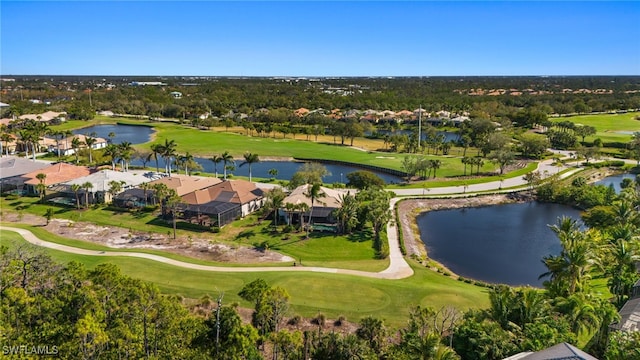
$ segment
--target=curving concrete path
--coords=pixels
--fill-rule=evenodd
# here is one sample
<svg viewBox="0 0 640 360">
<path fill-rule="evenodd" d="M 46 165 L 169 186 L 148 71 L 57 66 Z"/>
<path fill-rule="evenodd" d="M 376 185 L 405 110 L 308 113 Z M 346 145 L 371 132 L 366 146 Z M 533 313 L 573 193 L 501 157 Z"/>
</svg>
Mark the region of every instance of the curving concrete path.
<svg viewBox="0 0 640 360">
<path fill-rule="evenodd" d="M 378 273 L 354 270 L 331 268 L 298 266 L 278 267 L 226 267 L 203 265 L 180 261 L 157 255 L 152 254 L 132 252 L 102 251 L 83 249 L 50 242 L 41 239 L 37 237 L 30 231 L 25 229 L 5 226 L 0 226 L 0 230 L 12 231 L 17 233 L 23 237 L 26 241 L 37 246 L 79 255 L 98 256 L 134 257 L 146 259 L 184 268 L 206 271 L 223 272 L 271 272 L 275 271 L 302 272 L 313 272 L 341 274 L 384 279 L 401 279 L 412 275 L 413 271 L 402 257 L 399 250 L 397 251 L 403 263 L 398 263 L 398 259 L 397 255 L 391 259 L 390 266 L 385 270 Z M 398 249 L 397 240 L 396 236 L 396 244 L 395 248 Z"/>
</svg>

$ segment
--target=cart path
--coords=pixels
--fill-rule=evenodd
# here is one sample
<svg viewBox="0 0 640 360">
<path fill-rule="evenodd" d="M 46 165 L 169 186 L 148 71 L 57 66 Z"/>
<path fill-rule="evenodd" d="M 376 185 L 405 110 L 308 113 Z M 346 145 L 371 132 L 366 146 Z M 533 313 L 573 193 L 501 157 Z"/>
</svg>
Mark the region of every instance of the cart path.
<svg viewBox="0 0 640 360">
<path fill-rule="evenodd" d="M 22 236 L 26 241 L 37 246 L 79 255 L 100 256 L 134 257 L 157 261 L 162 263 L 179 267 L 203 271 L 224 272 L 272 272 L 276 271 L 301 272 L 312 272 L 340 274 L 383 279 L 400 279 L 408 277 L 412 275 L 413 271 L 402 256 L 398 248 L 397 236 L 395 236 L 395 227 L 391 233 L 395 239 L 395 246 L 390 248 L 391 252 L 390 259 L 390 267 L 378 273 L 354 270 L 331 268 L 298 266 L 276 267 L 227 267 L 203 265 L 176 260 L 162 256 L 152 254 L 133 252 L 103 251 L 90 250 L 49 242 L 36 237 L 31 231 L 24 229 L 5 226 L 0 226 L 0 230 L 10 231 L 15 232 Z M 389 236 L 390 246 L 392 242 L 391 236 Z"/>
</svg>

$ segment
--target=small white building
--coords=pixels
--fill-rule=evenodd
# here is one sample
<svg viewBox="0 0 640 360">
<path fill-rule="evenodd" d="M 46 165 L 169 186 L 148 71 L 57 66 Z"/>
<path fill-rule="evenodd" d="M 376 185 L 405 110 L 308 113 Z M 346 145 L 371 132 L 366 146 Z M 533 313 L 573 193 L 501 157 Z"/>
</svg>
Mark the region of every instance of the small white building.
<svg viewBox="0 0 640 360">
<path fill-rule="evenodd" d="M 183 95 L 181 94 L 183 93 L 176 91 L 174 91 L 169 94 L 175 99 L 181 99 Z"/>
</svg>

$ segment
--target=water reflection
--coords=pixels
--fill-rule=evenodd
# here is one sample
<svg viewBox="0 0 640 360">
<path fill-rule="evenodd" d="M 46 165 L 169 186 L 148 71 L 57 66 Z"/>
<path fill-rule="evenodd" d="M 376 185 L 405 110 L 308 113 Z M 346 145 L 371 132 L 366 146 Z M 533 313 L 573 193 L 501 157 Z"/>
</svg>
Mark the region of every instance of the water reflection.
<svg viewBox="0 0 640 360">
<path fill-rule="evenodd" d="M 548 225 L 556 224 L 558 218 L 564 215 L 579 219 L 579 211 L 567 206 L 556 204 L 531 202 L 525 203 L 491 206 L 475 208 L 444 210 L 428 212 L 418 216 L 417 221 L 429 257 L 441 263 L 459 275 L 492 283 L 503 283 L 511 285 L 523 285 L 542 286 L 542 280 L 538 280 L 538 276 L 547 270 L 541 259 L 549 254 L 557 255 L 562 250 L 559 241 Z"/>
</svg>

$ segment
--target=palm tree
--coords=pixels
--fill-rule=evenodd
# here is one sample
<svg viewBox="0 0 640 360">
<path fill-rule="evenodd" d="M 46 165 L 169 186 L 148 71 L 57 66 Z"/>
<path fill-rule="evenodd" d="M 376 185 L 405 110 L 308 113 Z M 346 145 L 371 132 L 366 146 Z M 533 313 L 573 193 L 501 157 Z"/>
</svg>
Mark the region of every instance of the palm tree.
<svg viewBox="0 0 640 360">
<path fill-rule="evenodd" d="M 185 173 L 188 177 L 189 173 L 189 169 L 190 163 L 194 161 L 194 156 L 188 152 L 185 153 L 185 154 L 180 157 L 180 161 L 181 161 L 185 168 Z"/>
<path fill-rule="evenodd" d="M 128 171 L 129 163 L 131 159 L 133 151 L 133 148 L 131 143 L 126 141 L 124 141 L 118 145 L 118 149 L 121 161 L 122 161 L 122 171 L 124 172 Z"/>
<path fill-rule="evenodd" d="M 234 159 L 232 155 L 227 151 L 225 151 L 221 156 L 221 160 L 224 164 L 224 180 L 228 179 L 227 178 L 227 165 L 230 164 L 234 163 Z"/>
<path fill-rule="evenodd" d="M 269 191 L 266 195 L 266 201 L 264 206 L 265 212 L 265 217 L 272 212 L 274 215 L 274 226 L 277 227 L 278 223 L 278 211 L 283 205 L 283 201 L 286 195 L 282 189 L 277 187 Z"/>
<path fill-rule="evenodd" d="M 46 190 L 45 180 L 47 176 L 45 173 L 38 173 L 35 177 L 39 180 L 39 184 L 36 187 L 40 196 L 40 199 L 41 203 L 44 199 Z"/>
<path fill-rule="evenodd" d="M 585 284 L 585 280 L 589 279 L 589 271 L 594 262 L 594 256 L 592 243 L 585 232 L 580 230 L 577 220 L 567 217 L 562 217 L 557 224 L 550 227 L 558 237 L 563 248 L 560 255 L 556 256 L 547 256 L 542 260 L 548 270 L 538 278 L 550 277 L 549 281 L 545 282 L 545 286 L 549 286 L 552 292 L 558 291 L 564 292 L 568 295 L 574 294 L 577 290 L 582 290 Z"/>
<path fill-rule="evenodd" d="M 111 143 L 104 148 L 104 155 L 110 157 L 112 166 L 112 170 L 115 171 L 116 161 L 117 160 L 120 153 L 119 148 L 119 147 Z"/>
<path fill-rule="evenodd" d="M 97 139 L 93 137 L 89 136 L 85 136 L 85 139 L 84 144 L 87 146 L 89 154 L 89 164 L 93 163 L 92 156 L 92 152 L 93 146 L 97 141 Z"/>
<path fill-rule="evenodd" d="M 109 141 L 108 139 L 109 143 L 113 143 L 113 138 L 117 135 L 113 132 L 109 132 L 108 137 Z"/>
<path fill-rule="evenodd" d="M 144 202 L 145 208 L 147 205 L 147 191 L 150 189 L 151 185 L 147 182 L 145 182 L 140 185 L 140 186 L 143 190 Z"/>
<path fill-rule="evenodd" d="M 433 174 L 434 180 L 436 177 L 436 170 L 440 168 L 442 164 L 440 160 L 430 160 L 430 168 L 433 169 Z"/>
<path fill-rule="evenodd" d="M 320 183 L 315 183 L 307 186 L 307 191 L 303 194 L 311 200 L 311 205 L 309 211 L 309 215 L 307 223 L 307 238 L 309 234 L 309 227 L 311 224 L 313 209 L 315 202 L 321 198 L 327 195 L 322 191 Z"/>
<path fill-rule="evenodd" d="M 112 200 L 118 193 L 122 192 L 123 186 L 127 183 L 123 181 L 119 181 L 111 180 L 113 181 L 109 181 L 108 186 L 109 184 L 109 189 L 108 191 L 111 196 Z"/>
<path fill-rule="evenodd" d="M 249 180 L 251 183 L 252 179 L 252 164 L 260 161 L 258 155 L 254 153 L 246 153 L 243 155 L 245 160 L 240 166 L 245 165 L 243 164 L 248 164 L 249 168 Z"/>
<path fill-rule="evenodd" d="M 64 137 L 65 143 L 65 150 L 67 150 L 69 149 L 68 138 L 74 135 L 72 131 L 70 130 L 65 130 L 63 131 L 62 132 Z"/>
<path fill-rule="evenodd" d="M 82 144 L 82 142 L 78 137 L 74 137 L 72 140 L 71 145 L 75 155 L 76 159 L 76 164 L 78 163 L 79 159 L 79 150 Z"/>
<path fill-rule="evenodd" d="M 152 150 L 152 155 L 155 160 L 156 166 L 156 172 L 159 173 L 158 155 L 160 155 L 164 152 L 162 144 L 153 144 L 150 146 L 151 152 Z"/>
<path fill-rule="evenodd" d="M 213 157 L 209 159 L 209 160 L 213 162 L 214 166 L 215 177 L 217 178 L 218 177 L 217 168 L 217 164 L 221 162 L 223 158 L 218 155 L 214 155 Z"/>
<path fill-rule="evenodd" d="M 80 207 L 79 196 L 78 196 L 80 189 L 82 189 L 81 185 L 77 184 L 73 184 L 71 185 L 71 189 L 75 194 L 76 202 L 76 206 L 78 210 Z"/>
<path fill-rule="evenodd" d="M 171 165 L 172 157 L 173 159 L 176 155 L 176 149 L 177 145 L 174 140 L 171 140 L 165 139 L 165 143 L 162 146 L 162 151 L 163 149 L 162 156 L 165 161 L 166 171 L 168 174 L 170 178 L 171 175 L 171 171 L 172 163 Z"/>
<path fill-rule="evenodd" d="M 4 133 L 0 134 L 0 141 L 3 142 L 4 142 L 4 149 L 5 153 L 8 157 L 9 154 L 9 151 L 8 142 L 13 140 L 13 138 L 11 134 L 7 132 L 2 132 Z M 1 156 L 1 152 L 0 154 Z"/>
<path fill-rule="evenodd" d="M 173 228 L 173 239 L 176 239 L 177 219 L 179 208 L 181 198 L 179 197 L 174 189 L 170 189 L 168 192 L 165 203 L 168 210 L 171 211 Z"/>
<path fill-rule="evenodd" d="M 358 222 L 358 203 L 353 195 L 346 193 L 348 194 L 341 195 L 340 198 L 341 207 L 336 209 L 334 215 L 338 221 L 339 232 L 343 234 L 350 233 L 354 229 Z"/>
<path fill-rule="evenodd" d="M 92 183 L 87 181 L 80 186 L 84 189 L 85 195 L 85 208 L 87 208 L 88 210 L 89 204 L 89 191 L 93 188 L 93 184 Z"/>
</svg>

